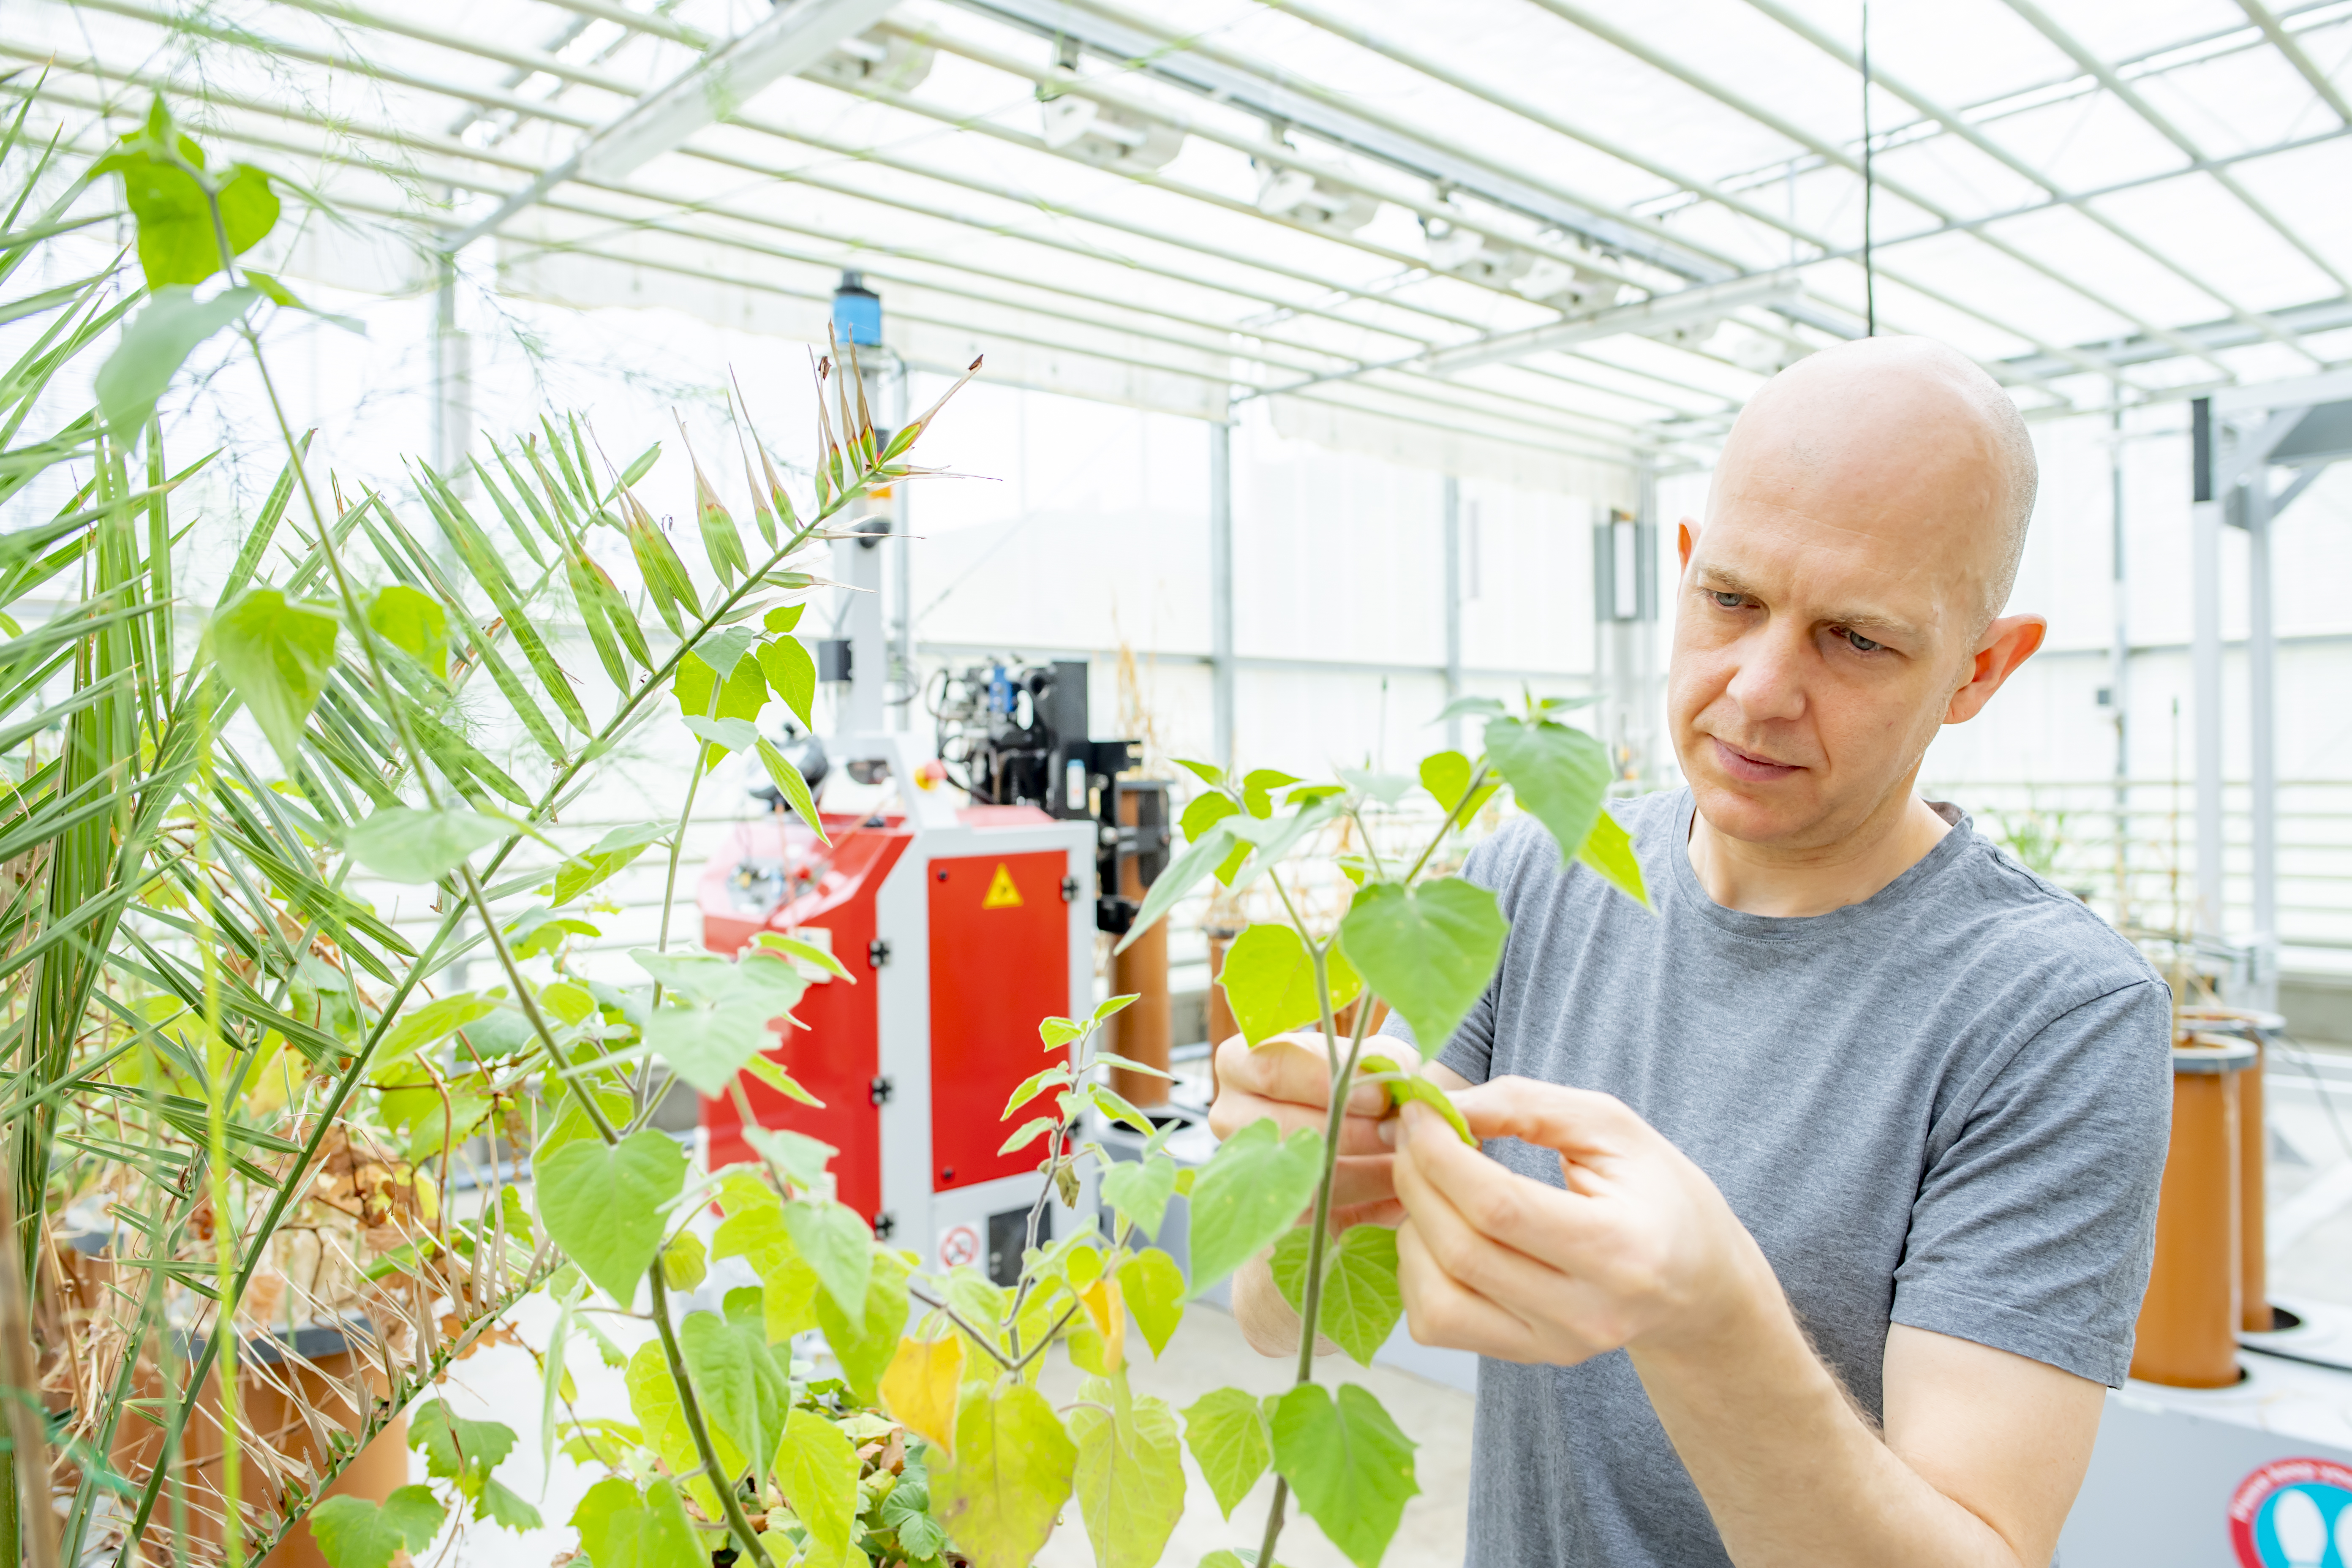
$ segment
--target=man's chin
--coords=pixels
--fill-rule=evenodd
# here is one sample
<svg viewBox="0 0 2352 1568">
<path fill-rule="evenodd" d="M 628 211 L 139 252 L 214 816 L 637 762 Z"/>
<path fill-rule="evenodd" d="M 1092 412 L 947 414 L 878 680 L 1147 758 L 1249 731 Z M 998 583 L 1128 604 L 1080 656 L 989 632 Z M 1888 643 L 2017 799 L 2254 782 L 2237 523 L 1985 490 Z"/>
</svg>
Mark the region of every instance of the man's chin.
<svg viewBox="0 0 2352 1568">
<path fill-rule="evenodd" d="M 1819 815 L 1806 774 L 1801 771 L 1782 779 L 1762 782 L 1730 779 L 1710 769 L 1690 774 L 1696 807 L 1714 830 L 1740 840 L 1766 845 L 1803 835 Z"/>
</svg>

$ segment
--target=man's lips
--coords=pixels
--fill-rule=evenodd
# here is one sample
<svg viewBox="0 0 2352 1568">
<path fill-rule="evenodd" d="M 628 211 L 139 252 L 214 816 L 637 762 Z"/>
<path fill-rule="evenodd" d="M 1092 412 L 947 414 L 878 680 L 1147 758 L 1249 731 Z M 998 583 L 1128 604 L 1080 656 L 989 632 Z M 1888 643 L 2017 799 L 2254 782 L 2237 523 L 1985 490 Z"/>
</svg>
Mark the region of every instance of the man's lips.
<svg viewBox="0 0 2352 1568">
<path fill-rule="evenodd" d="M 1710 736 L 1718 765 L 1731 777 L 1748 782 L 1770 782 L 1785 778 L 1801 770 L 1801 766 L 1778 763 L 1743 752 Z"/>
</svg>

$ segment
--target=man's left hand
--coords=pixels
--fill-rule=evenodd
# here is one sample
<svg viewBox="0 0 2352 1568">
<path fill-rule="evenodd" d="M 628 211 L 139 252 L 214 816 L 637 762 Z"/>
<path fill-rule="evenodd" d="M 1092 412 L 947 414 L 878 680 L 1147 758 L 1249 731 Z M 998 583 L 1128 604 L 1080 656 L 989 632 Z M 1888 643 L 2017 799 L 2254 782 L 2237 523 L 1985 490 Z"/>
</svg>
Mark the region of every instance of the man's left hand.
<svg viewBox="0 0 2352 1568">
<path fill-rule="evenodd" d="M 1397 1139 L 1396 1187 L 1409 1216 L 1399 1230 L 1400 1280 L 1414 1339 L 1514 1362 L 1571 1364 L 1621 1347 L 1694 1350 L 1735 1327 L 1745 1311 L 1780 1295 L 1767 1259 L 1706 1173 L 1612 1096 L 1507 1077 L 1457 1094 L 1454 1101 L 1480 1138 L 1514 1137 L 1558 1152 L 1566 1190 L 1521 1176 L 1465 1144 L 1442 1119 L 1417 1103 L 1406 1106 Z"/>
</svg>

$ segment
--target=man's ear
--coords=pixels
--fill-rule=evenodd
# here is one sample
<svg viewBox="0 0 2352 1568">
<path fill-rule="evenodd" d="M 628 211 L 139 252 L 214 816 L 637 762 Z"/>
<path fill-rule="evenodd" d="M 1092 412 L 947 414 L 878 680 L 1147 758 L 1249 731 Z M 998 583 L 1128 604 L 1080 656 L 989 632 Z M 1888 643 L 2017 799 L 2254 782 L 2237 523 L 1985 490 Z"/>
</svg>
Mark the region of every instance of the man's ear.
<svg viewBox="0 0 2352 1568">
<path fill-rule="evenodd" d="M 1965 722 L 1979 713 L 2008 678 L 2041 647 L 2048 630 L 2046 618 L 2038 615 L 2021 615 L 1996 619 L 1986 629 L 1973 655 L 1969 679 L 1957 689 L 1949 700 L 1944 723 Z"/>
<path fill-rule="evenodd" d="M 1693 519 L 1686 517 L 1678 525 L 1677 549 L 1680 570 L 1687 571 L 1699 531 L 1699 524 Z"/>
</svg>

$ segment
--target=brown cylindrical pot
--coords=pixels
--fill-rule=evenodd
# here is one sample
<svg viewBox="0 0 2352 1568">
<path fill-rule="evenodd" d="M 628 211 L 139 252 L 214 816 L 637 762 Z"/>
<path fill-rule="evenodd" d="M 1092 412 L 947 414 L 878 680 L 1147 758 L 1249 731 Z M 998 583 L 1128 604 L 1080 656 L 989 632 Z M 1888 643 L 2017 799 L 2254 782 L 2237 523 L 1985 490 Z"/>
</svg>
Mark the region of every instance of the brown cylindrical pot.
<svg viewBox="0 0 2352 1568">
<path fill-rule="evenodd" d="M 329 1430 L 356 1436 L 367 1415 L 335 1385 L 359 1382 L 370 1405 L 387 1389 L 379 1363 L 355 1348 L 318 1351 L 300 1346 L 309 1366 L 278 1360 L 263 1370 L 240 1363 L 237 1381 L 241 1431 L 258 1434 L 278 1453 L 315 1468 L 328 1457 L 305 1412 L 315 1413 Z M 183 1433 L 181 1468 L 190 1506 L 191 1542 L 219 1548 L 224 1473 L 218 1372 L 215 1370 Z M 341 1471 L 324 1495 L 349 1495 L 381 1503 L 408 1480 L 407 1419 L 396 1415 Z M 129 1418 L 119 1424 L 112 1454 L 117 1467 L 128 1474 L 142 1474 L 161 1458 L 162 1433 L 152 1422 Z M 240 1497 L 245 1506 L 273 1516 L 287 1505 L 281 1488 L 248 1451 L 239 1457 Z M 329 1568 L 306 1523 L 297 1522 L 260 1568 Z M 170 1505 L 160 1501 L 147 1532 L 152 1549 L 170 1557 Z M 150 1368 L 139 1377 L 139 1395 L 152 1399 L 163 1394 L 160 1377 Z M 341 1331 L 330 1328 L 300 1330 L 297 1340 L 341 1343 Z M 249 1359 L 258 1346 L 248 1341 L 239 1352 Z"/>
<path fill-rule="evenodd" d="M 1223 1041 L 1241 1032 L 1221 983 L 1223 967 L 1227 952 L 1241 933 L 1239 929 L 1228 927 L 1211 927 L 1206 930 L 1210 982 L 1206 1004 L 1208 1044 L 1211 1049 L 1211 1096 L 1213 1102 L 1219 1089 L 1215 1052 Z"/>
<path fill-rule="evenodd" d="M 2241 1319 L 2240 1083 L 2256 1051 L 2242 1041 L 2200 1035 L 2173 1050 L 2175 1100 L 2168 1152 L 2161 1189 L 2153 1268 L 2137 1325 L 2131 1375 L 2144 1380 L 2180 1387 L 2214 1388 L 2239 1381 L 2235 1337 Z"/>
<path fill-rule="evenodd" d="M 1116 1053 L 1131 1060 L 1166 1071 L 1170 1063 L 1172 1029 L 1172 1003 L 1169 988 L 1168 921 L 1158 921 L 1114 960 L 1113 989 L 1117 994 L 1135 994 L 1138 999 L 1116 1016 L 1114 1034 Z M 1113 1068 L 1111 1087 L 1132 1104 L 1148 1109 L 1165 1105 L 1169 1097 L 1169 1079 L 1152 1074 Z"/>
<path fill-rule="evenodd" d="M 2264 1099 L 2265 1037 L 2283 1030 L 2286 1020 L 2279 1014 L 2218 1006 L 2185 1008 L 2180 1015 L 2184 1026 L 2239 1037 L 2255 1047 L 2255 1059 L 2239 1078 L 2240 1145 L 2241 1328 L 2243 1332 L 2271 1332 L 2280 1326 L 2279 1314 L 2267 1297 L 2266 1175 L 2268 1141 Z"/>
</svg>

